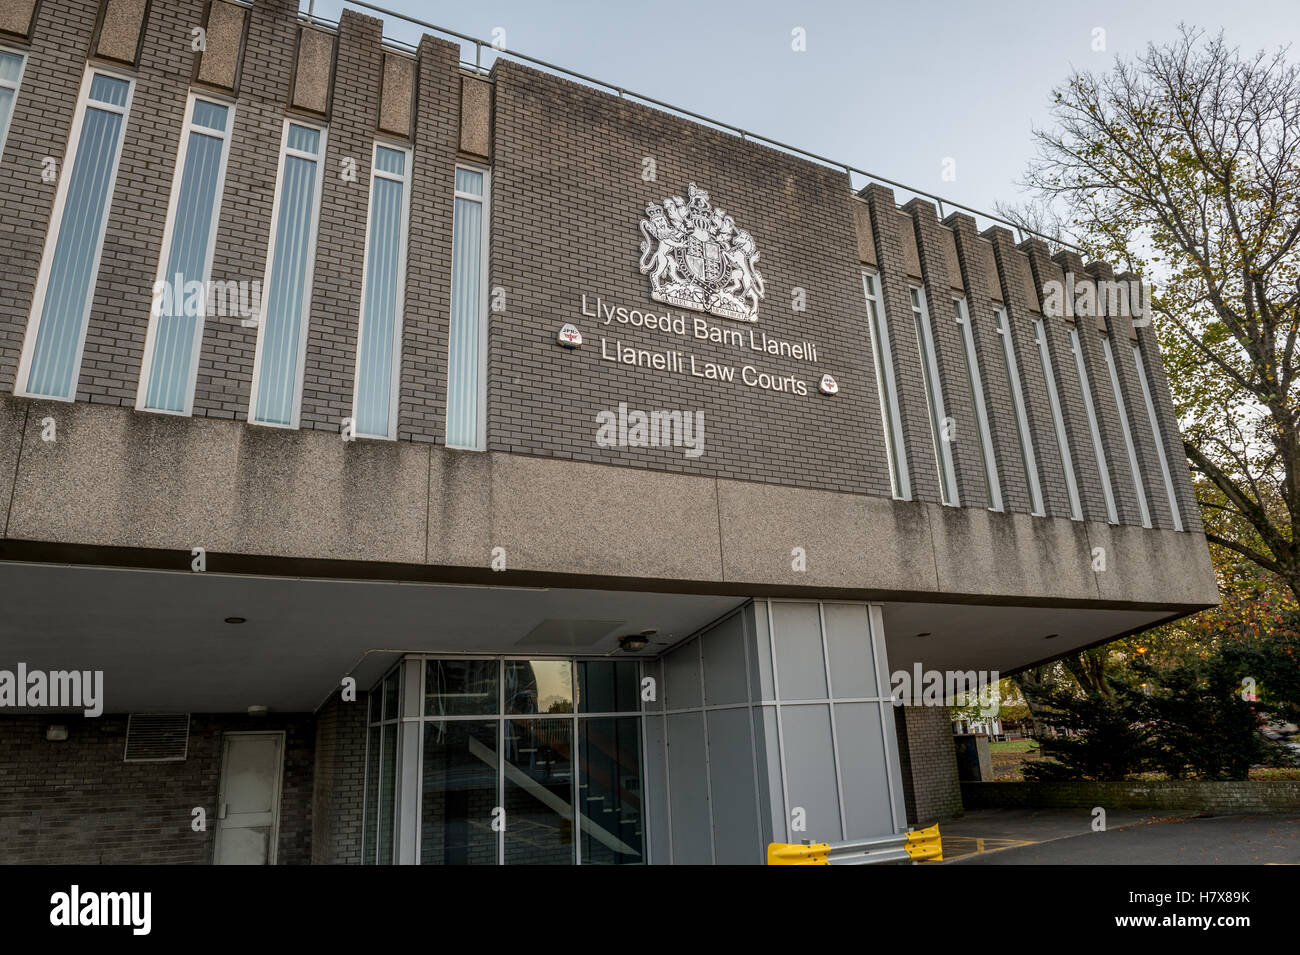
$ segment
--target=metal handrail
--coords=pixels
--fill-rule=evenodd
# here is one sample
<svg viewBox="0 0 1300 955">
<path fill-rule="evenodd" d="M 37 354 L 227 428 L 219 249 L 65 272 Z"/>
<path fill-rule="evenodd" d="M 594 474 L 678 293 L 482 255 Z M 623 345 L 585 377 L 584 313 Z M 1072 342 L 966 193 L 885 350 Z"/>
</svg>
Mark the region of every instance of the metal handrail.
<svg viewBox="0 0 1300 955">
<path fill-rule="evenodd" d="M 870 181 L 890 186 L 933 201 L 937 204 L 940 218 L 944 217 L 945 205 L 1011 228 L 1022 241 L 1025 235 L 1031 235 L 1079 252 L 1083 251 L 1080 247 L 1057 237 L 1028 228 L 1008 219 L 868 171 L 744 129 L 624 88 L 506 47 L 361 0 L 341 0 L 345 6 L 354 6 L 473 44 L 475 48 L 475 58 L 472 64 L 462 60 L 462 65 L 471 68 L 478 74 L 488 72 L 482 65 L 482 52 L 485 45 L 497 55 L 514 58 L 615 93 L 621 98 L 630 98 L 707 124 L 738 136 L 745 142 L 755 142 L 790 153 L 832 168 L 844 170 L 851 177 L 856 174 Z M 299 18 L 311 23 L 337 28 L 337 22 L 314 16 L 314 0 L 310 0 L 307 14 L 299 13 Z M 399 45 L 405 51 L 415 51 L 408 43 Z"/>
</svg>

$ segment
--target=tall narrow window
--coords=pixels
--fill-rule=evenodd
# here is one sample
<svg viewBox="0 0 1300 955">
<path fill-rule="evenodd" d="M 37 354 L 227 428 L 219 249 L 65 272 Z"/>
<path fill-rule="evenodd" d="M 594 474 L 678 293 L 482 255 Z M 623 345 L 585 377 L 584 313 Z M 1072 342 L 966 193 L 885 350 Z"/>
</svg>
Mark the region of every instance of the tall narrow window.
<svg viewBox="0 0 1300 955">
<path fill-rule="evenodd" d="M 1024 470 L 1029 488 L 1032 514 L 1039 517 L 1045 514 L 1035 455 L 1027 415 L 1008 315 L 1005 310 L 999 307 L 996 311 L 998 323 L 997 331 L 1001 338 L 1009 392 L 1013 401 L 1018 441 Z"/>
<path fill-rule="evenodd" d="M 911 497 L 909 476 L 905 456 L 900 415 L 893 369 L 892 349 L 877 273 L 863 270 L 862 276 L 869 321 L 869 330 L 875 362 L 886 448 L 890 472 L 893 498 L 907 500 Z"/>
<path fill-rule="evenodd" d="M 916 285 L 910 288 L 912 308 L 919 348 L 936 462 L 941 486 L 942 500 L 945 505 L 958 506 L 959 502 L 951 446 L 950 423 L 947 418 L 942 395 L 938 370 L 924 290 Z"/>
<path fill-rule="evenodd" d="M 278 187 L 273 205 L 272 224 L 253 377 L 250 421 L 257 424 L 296 428 L 299 420 L 304 351 L 306 343 L 326 133 L 321 129 L 286 120 L 283 137 Z"/>
<path fill-rule="evenodd" d="M 354 406 L 356 435 L 388 439 L 395 437 L 397 390 L 394 386 L 399 377 L 402 312 L 407 236 L 410 153 L 404 149 L 376 144 L 372 171 L 361 310 Z"/>
<path fill-rule="evenodd" d="M 1184 528 L 1176 498 L 1169 462 L 1167 458 L 1162 434 L 1153 401 L 1150 383 L 1140 347 L 1135 344 L 1132 349 L 1153 438 L 1157 453 L 1173 523 L 1176 531 L 1183 531 Z"/>
<path fill-rule="evenodd" d="M 1090 430 L 1091 440 L 1100 477 L 1109 523 L 1118 524 L 1118 516 L 1111 483 L 1108 464 L 1101 437 L 1089 379 L 1084 362 L 1077 328 L 1072 327 L 1070 333 L 1072 351 L 1076 367 Z"/>
<path fill-rule="evenodd" d="M 18 380 L 20 394 L 72 401 L 75 391 L 133 87 L 132 79 L 94 69 L 87 71 L 70 136 L 43 255 Z"/>
<path fill-rule="evenodd" d="M 0 158 L 4 157 L 3 152 L 13 114 L 25 64 L 25 56 L 16 52 L 0 48 Z"/>
<path fill-rule="evenodd" d="M 990 510 L 1002 511 L 1003 505 L 983 385 L 974 339 L 973 330 L 965 298 L 956 298 L 954 302 L 955 318 L 961 330 L 970 399 L 976 415 L 980 436 L 979 446 L 986 484 Z"/>
<path fill-rule="evenodd" d="M 451 317 L 449 335 L 446 444 L 451 447 L 481 450 L 486 446 L 486 347 L 487 343 L 486 288 L 488 237 L 486 209 L 490 176 L 485 170 L 457 166 L 455 177 L 452 268 L 451 275 Z"/>
<path fill-rule="evenodd" d="M 1043 320 L 1038 318 L 1035 322 L 1035 333 L 1059 450 L 1066 481 L 1071 518 L 1075 520 L 1083 520 L 1082 511 L 1072 457 L 1066 433 L 1059 395 L 1054 374 Z"/>
<path fill-rule="evenodd" d="M 147 410 L 186 415 L 191 412 L 203 326 L 209 302 L 209 279 L 223 189 L 233 106 L 192 96 L 180 142 L 158 276 L 155 284 L 137 407 Z"/>
<path fill-rule="evenodd" d="M 1121 389 L 1117 368 L 1109 337 L 1102 337 L 1103 349 L 1109 376 L 1119 414 L 1122 432 L 1135 487 L 1143 527 L 1150 528 L 1152 525 L 1146 497 L 1145 487 L 1129 423 L 1128 413 Z"/>
</svg>

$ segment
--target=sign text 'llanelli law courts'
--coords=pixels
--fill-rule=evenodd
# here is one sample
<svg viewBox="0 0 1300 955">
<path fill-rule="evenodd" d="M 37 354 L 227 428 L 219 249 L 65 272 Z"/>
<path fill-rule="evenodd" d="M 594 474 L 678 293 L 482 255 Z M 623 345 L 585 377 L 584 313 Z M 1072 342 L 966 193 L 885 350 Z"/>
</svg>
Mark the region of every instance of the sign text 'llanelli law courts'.
<svg viewBox="0 0 1300 955">
<path fill-rule="evenodd" d="M 694 342 L 706 342 L 742 350 L 747 356 L 766 355 L 817 365 L 819 359 L 817 347 L 812 341 L 792 341 L 773 337 L 754 327 L 734 328 L 713 323 L 703 317 L 667 312 L 660 314 L 607 304 L 598 297 L 590 299 L 584 293 L 581 298 L 581 313 L 585 318 L 594 319 L 604 328 L 623 326 L 642 328 Z M 764 371 L 752 364 L 734 365 L 703 359 L 670 343 L 659 349 L 636 347 L 616 338 L 602 337 L 600 341 L 600 359 L 621 364 L 675 373 L 705 380 L 741 384 L 763 390 L 807 396 L 814 387 L 795 374 L 779 375 Z"/>
</svg>

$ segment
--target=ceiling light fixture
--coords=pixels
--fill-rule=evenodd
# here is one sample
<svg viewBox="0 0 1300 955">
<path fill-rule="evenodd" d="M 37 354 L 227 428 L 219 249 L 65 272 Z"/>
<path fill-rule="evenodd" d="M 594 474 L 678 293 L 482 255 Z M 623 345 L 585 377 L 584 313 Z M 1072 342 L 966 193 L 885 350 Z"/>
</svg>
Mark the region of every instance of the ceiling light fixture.
<svg viewBox="0 0 1300 955">
<path fill-rule="evenodd" d="M 638 634 L 639 635 L 627 635 L 620 637 L 618 642 L 620 649 L 626 652 L 634 652 L 642 650 L 647 646 L 649 642 L 646 636 Z"/>
<path fill-rule="evenodd" d="M 247 618 L 239 616 L 231 616 L 223 619 L 228 624 L 241 624 L 245 623 Z"/>
</svg>

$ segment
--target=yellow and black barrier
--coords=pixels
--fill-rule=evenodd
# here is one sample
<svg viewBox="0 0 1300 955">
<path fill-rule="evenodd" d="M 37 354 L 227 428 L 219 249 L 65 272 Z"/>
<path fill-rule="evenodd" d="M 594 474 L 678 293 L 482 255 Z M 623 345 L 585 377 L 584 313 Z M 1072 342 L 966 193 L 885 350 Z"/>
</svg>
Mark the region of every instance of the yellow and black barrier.
<svg viewBox="0 0 1300 955">
<path fill-rule="evenodd" d="M 942 846 L 938 823 L 927 828 L 907 833 L 906 850 L 913 861 L 943 861 Z"/>
<path fill-rule="evenodd" d="M 938 824 L 923 829 L 895 835 L 838 843 L 788 844 L 776 843 L 768 844 L 767 865 L 853 865 L 903 862 L 942 861 L 942 845 Z"/>
</svg>

